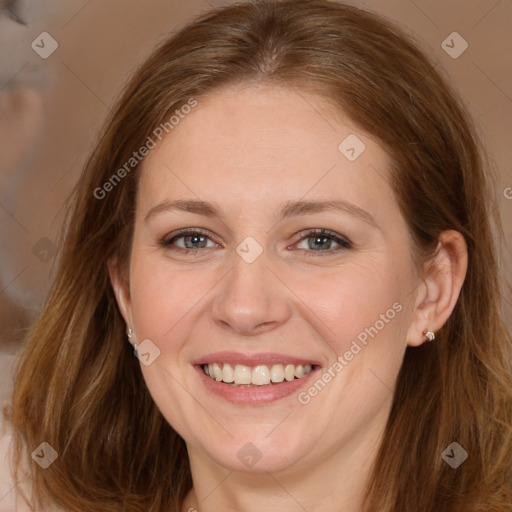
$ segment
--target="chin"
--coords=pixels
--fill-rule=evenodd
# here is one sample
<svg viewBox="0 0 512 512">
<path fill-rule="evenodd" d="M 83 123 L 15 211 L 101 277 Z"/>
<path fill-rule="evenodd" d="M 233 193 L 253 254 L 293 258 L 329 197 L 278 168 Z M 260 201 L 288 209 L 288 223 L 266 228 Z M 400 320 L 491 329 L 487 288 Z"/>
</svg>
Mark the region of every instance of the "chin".
<svg viewBox="0 0 512 512">
<path fill-rule="evenodd" d="M 218 449 L 212 450 L 212 445 L 202 447 L 216 463 L 230 471 L 258 473 L 277 472 L 289 469 L 300 462 L 313 448 L 311 441 L 306 444 L 299 439 L 293 439 L 284 432 L 279 436 L 275 434 L 258 436 L 240 435 L 218 443 Z"/>
</svg>

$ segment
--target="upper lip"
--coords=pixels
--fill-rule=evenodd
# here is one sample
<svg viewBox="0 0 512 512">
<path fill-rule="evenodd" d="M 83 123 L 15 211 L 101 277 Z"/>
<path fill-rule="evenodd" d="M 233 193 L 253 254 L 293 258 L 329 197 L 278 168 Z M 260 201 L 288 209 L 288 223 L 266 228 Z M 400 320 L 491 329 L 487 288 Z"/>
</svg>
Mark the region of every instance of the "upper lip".
<svg viewBox="0 0 512 512">
<path fill-rule="evenodd" d="M 321 365 L 318 361 L 313 360 L 290 355 L 275 353 L 264 353 L 248 354 L 224 351 L 209 354 L 199 358 L 191 363 L 195 365 L 200 365 L 218 363 L 239 364 L 248 366 L 277 364 L 312 365 Z"/>
</svg>

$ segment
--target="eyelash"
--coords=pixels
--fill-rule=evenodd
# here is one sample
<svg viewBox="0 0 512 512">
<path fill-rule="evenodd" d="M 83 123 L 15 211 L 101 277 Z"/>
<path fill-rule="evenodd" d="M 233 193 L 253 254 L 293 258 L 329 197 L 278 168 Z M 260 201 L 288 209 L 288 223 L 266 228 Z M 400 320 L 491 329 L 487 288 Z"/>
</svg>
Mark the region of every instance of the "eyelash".
<svg viewBox="0 0 512 512">
<path fill-rule="evenodd" d="M 320 256 L 331 255 L 334 253 L 353 248 L 352 243 L 347 238 L 336 233 L 325 229 L 313 229 L 301 234 L 303 235 L 294 245 L 313 237 L 325 237 L 337 243 L 340 247 L 323 251 L 319 251 L 304 249 L 298 249 L 308 256 Z M 193 230 L 187 228 L 174 233 L 170 238 L 167 236 L 160 240 L 159 244 L 166 249 L 177 250 L 186 255 L 192 253 L 197 256 L 200 249 L 189 249 L 173 246 L 172 245 L 175 241 L 186 236 L 201 235 L 211 239 L 208 232 L 198 228 Z"/>
</svg>

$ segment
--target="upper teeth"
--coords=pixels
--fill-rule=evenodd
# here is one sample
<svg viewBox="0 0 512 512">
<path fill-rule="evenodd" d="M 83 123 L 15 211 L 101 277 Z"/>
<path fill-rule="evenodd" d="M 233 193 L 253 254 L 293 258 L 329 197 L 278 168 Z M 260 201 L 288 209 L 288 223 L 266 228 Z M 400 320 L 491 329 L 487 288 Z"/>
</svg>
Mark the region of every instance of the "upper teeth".
<svg viewBox="0 0 512 512">
<path fill-rule="evenodd" d="M 274 364 L 270 368 L 266 365 L 259 365 L 252 367 L 238 364 L 233 368 L 230 364 L 224 363 L 212 363 L 214 364 L 203 365 L 204 373 L 217 381 L 222 381 L 226 383 L 233 383 L 237 385 L 267 385 L 271 383 L 279 383 L 285 380 L 290 381 L 296 378 L 300 378 L 310 373 L 312 369 L 312 365 Z"/>
</svg>

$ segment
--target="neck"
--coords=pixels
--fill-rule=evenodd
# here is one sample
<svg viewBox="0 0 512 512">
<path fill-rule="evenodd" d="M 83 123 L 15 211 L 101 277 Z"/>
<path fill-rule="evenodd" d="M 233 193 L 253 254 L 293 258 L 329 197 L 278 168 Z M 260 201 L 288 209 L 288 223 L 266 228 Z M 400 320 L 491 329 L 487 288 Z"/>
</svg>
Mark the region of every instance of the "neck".
<svg viewBox="0 0 512 512">
<path fill-rule="evenodd" d="M 220 510 L 227 512 L 272 512 L 276 510 L 287 512 L 302 510 L 322 510 L 322 512 L 362 512 L 363 500 L 371 471 L 374 464 L 386 422 L 381 418 L 364 430 L 356 433 L 348 443 L 344 442 L 337 446 L 326 446 L 318 451 L 318 456 L 307 461 L 299 461 L 290 468 L 281 471 L 237 472 L 223 468 L 206 456 L 189 447 L 189 453 L 194 486 L 188 495 L 182 508 L 182 512 L 212 512 Z"/>
</svg>

